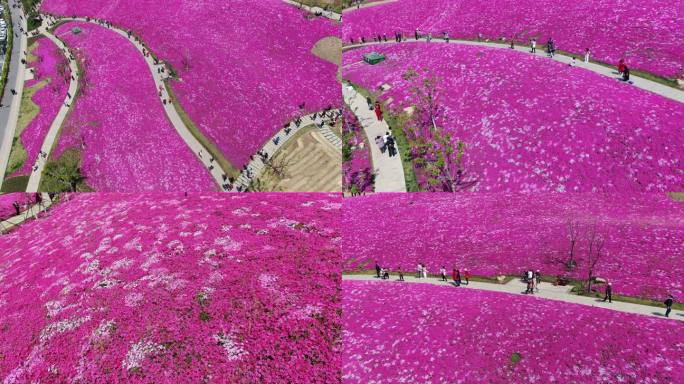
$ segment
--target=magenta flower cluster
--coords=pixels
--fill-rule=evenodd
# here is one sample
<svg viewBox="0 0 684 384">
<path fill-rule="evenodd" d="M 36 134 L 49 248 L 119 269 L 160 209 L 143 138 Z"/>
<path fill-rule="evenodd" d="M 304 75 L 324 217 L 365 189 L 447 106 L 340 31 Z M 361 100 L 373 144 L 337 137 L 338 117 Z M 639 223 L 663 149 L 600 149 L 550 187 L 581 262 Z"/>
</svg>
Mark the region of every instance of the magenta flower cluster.
<svg viewBox="0 0 684 384">
<path fill-rule="evenodd" d="M 356 84 L 375 90 L 385 83 L 392 87 L 380 97 L 399 113 L 418 102 L 412 90 L 419 78 L 437 77 L 437 103 L 442 108 L 436 124 L 451 134 L 455 145 L 458 139 L 465 145 L 462 161 L 465 174 L 477 181 L 471 189 L 478 191 L 511 191 L 538 192 L 549 191 L 590 192 L 666 192 L 684 189 L 684 133 L 680 127 L 684 117 L 684 105 L 579 67 L 571 67 L 545 58 L 502 49 L 456 45 L 421 43 L 404 43 L 346 51 L 344 55 L 344 76 Z M 387 60 L 375 66 L 359 64 L 363 53 L 378 51 L 387 56 Z M 417 74 L 407 81 L 412 69 Z"/>
<path fill-rule="evenodd" d="M 539 47 L 551 37 L 555 40 L 557 49 L 583 56 L 587 48 L 591 50 L 593 58 L 615 66 L 622 57 L 630 67 L 673 79 L 684 75 L 684 10 L 679 3 L 666 0 L 651 0 L 647 1 L 629 0 L 620 1 L 596 0 L 577 2 L 560 2 L 552 0 L 531 1 L 495 0 L 484 2 L 461 0 L 400 0 L 351 12 L 345 14 L 343 32 L 346 43 L 352 38 L 357 41 L 364 35 L 368 41 L 373 36 L 385 34 L 391 39 L 395 32 L 403 32 L 406 37 L 413 37 L 416 29 L 440 37 L 445 31 L 453 38 L 498 40 L 502 38 L 529 45 L 529 40 L 536 37 Z"/>
<path fill-rule="evenodd" d="M 51 155 L 58 158 L 66 149 L 75 149 L 81 152 L 82 171 L 86 177 L 86 183 L 97 191 L 135 192 L 146 191 L 215 191 L 215 185 L 209 173 L 190 150 L 171 124 L 166 115 L 151 73 L 143 57 L 131 42 L 122 36 L 102 26 L 81 22 L 69 22 L 59 26 L 55 32 L 75 54 L 83 70 L 80 93 L 63 125 L 56 151 Z M 76 28 L 81 29 L 80 33 L 73 33 Z"/>
<path fill-rule="evenodd" d="M 234 0 L 226 2 L 211 0 L 190 0 L 174 1 L 172 5 L 159 0 L 134 0 L 118 1 L 114 7 L 108 0 L 80 0 L 76 1 L 48 0 L 42 3 L 42 11 L 65 16 L 85 16 L 101 18 L 138 35 L 159 58 L 171 64 L 181 80 L 172 82 L 172 87 L 186 112 L 200 130 L 222 150 L 227 159 L 240 168 L 287 122 L 303 114 L 300 105 L 311 112 L 342 103 L 336 76 L 338 66 L 317 57 L 310 51 L 321 38 L 340 35 L 339 26 L 327 19 L 310 20 L 307 13 L 279 0 Z"/>
<path fill-rule="evenodd" d="M 11 233 L 0 238 L 0 370 L 0 378 L 5 383 L 42 382 L 222 383 L 227 382 L 291 383 L 300 382 L 321 383 L 339 379 L 340 356 L 333 351 L 340 339 L 340 195 L 296 194 L 284 199 L 280 195 L 170 194 L 144 195 L 112 194 L 67 195 L 42 219 L 30 221 Z"/>
<path fill-rule="evenodd" d="M 595 226 L 597 235 L 606 240 L 594 275 L 612 281 L 615 293 L 664 300 L 667 294 L 684 295 L 684 218 L 684 205 L 670 200 L 666 195 L 642 195 L 638 196 L 586 194 L 423 194 L 382 194 L 346 200 L 342 223 L 344 256 L 349 270 L 373 268 L 375 261 L 387 268 L 413 271 L 418 263 L 426 264 L 430 272 L 436 273 L 441 266 L 471 269 L 472 274 L 493 277 L 500 274 L 517 276 L 527 269 L 540 269 L 545 276 L 567 275 L 572 278 L 587 279 L 588 235 Z M 574 254 L 575 269 L 566 270 L 571 248 L 569 222 L 575 223 L 577 233 Z"/>
<path fill-rule="evenodd" d="M 632 383 L 676 383 L 684 381 L 684 335 L 679 322 L 579 305 L 518 295 L 424 284 L 416 284 L 343 281 L 343 322 L 344 326 L 343 381 L 347 383 L 559 383 L 595 384 Z"/>
<path fill-rule="evenodd" d="M 39 113 L 22 132 L 20 136 L 21 143 L 27 153 L 27 158 L 22 167 L 11 176 L 18 176 L 30 174 L 35 163 L 46 135 L 62 104 L 66 97 L 71 76 L 71 72 L 66 59 L 56 45 L 46 37 L 40 37 L 35 40 L 36 48 L 30 53 L 37 59 L 27 65 L 33 72 L 33 79 L 26 82 L 25 87 L 32 87 L 44 81 L 48 81 L 40 90 L 36 91 L 31 100 L 39 107 Z"/>
<path fill-rule="evenodd" d="M 349 147 L 350 158 L 343 162 L 342 166 L 343 172 L 343 187 L 345 191 L 349 192 L 353 190 L 357 193 L 364 193 L 373 191 L 374 178 L 369 145 L 362 128 L 357 118 L 352 112 L 345 108 L 343 114 L 343 129 L 344 145 Z"/>
</svg>

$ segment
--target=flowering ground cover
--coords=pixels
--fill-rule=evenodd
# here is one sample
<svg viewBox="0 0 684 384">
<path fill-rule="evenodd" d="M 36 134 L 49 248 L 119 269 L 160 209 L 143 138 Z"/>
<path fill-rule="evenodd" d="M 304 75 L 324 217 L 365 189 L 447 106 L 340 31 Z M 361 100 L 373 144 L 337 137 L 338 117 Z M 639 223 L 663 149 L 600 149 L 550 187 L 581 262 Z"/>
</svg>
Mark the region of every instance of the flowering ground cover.
<svg viewBox="0 0 684 384">
<path fill-rule="evenodd" d="M 65 196 L 71 201 L 57 203 L 44 218 L 27 223 L 0 240 L 0 375 L 4 383 L 43 382 L 118 382 L 175 383 L 180 382 L 234 383 L 333 382 L 339 379 L 340 357 L 333 347 L 339 343 L 340 307 L 339 195 L 294 194 L 285 199 L 279 194 L 222 195 L 172 194 L 141 195 L 96 193 Z"/>
<path fill-rule="evenodd" d="M 593 58 L 616 66 L 620 58 L 625 58 L 630 67 L 670 78 L 677 78 L 684 74 L 684 10 L 679 3 L 663 0 L 651 0 L 647 1 L 627 0 L 618 2 L 603 0 L 576 2 L 559 2 L 551 0 L 519 1 L 506 0 L 482 1 L 452 0 L 400 0 L 390 3 L 346 13 L 343 34 L 347 43 L 351 37 L 358 41 L 361 36 L 369 37 L 379 34 L 386 34 L 390 37 L 400 30 L 407 36 L 413 36 L 415 29 L 438 36 L 447 31 L 452 38 L 476 39 L 480 34 L 487 39 L 514 39 L 520 43 L 529 44 L 529 39 L 536 38 L 539 44 L 545 43 L 550 36 L 555 40 L 557 49 L 582 55 L 587 48 L 591 49 Z"/>
<path fill-rule="evenodd" d="M 501 293 L 422 284 L 404 284 L 396 282 L 365 282 L 343 281 L 343 383 L 394 383 L 398 382 L 443 383 L 671 383 L 684 381 L 684 335 L 681 322 L 618 312 L 574 304 Z"/>
<path fill-rule="evenodd" d="M 22 209 L 27 202 L 32 201 L 27 194 L 21 193 L 10 193 L 8 194 L 0 194 L 0 221 L 2 221 L 12 217 L 16 215 L 16 211 L 13 205 L 15 201 L 21 205 Z"/>
<path fill-rule="evenodd" d="M 587 275 L 588 251 L 588 235 L 594 227 L 597 235 L 605 240 L 601 257 L 596 265 L 594 275 L 607 279 L 613 283 L 615 293 L 651 298 L 659 300 L 669 293 L 679 296 L 684 294 L 684 215 L 684 204 L 656 195 L 629 196 L 589 194 L 421 194 L 381 194 L 345 200 L 343 219 L 343 252 L 347 270 L 371 269 L 376 259 L 383 267 L 413 271 L 418 263 L 426 264 L 429 272 L 436 273 L 441 266 L 469 268 L 473 274 L 492 277 L 500 274 L 517 276 L 529 268 L 540 269 L 543 275 L 552 276 L 565 274 L 573 278 L 585 279 Z M 567 271 L 565 266 L 571 250 L 569 223 L 575 226 L 574 267 Z"/>
<path fill-rule="evenodd" d="M 680 129 L 684 116 L 684 104 L 636 88 L 578 67 L 572 67 L 540 57 L 501 49 L 456 45 L 419 43 L 404 43 L 346 51 L 343 58 L 345 78 L 373 91 L 385 83 L 392 87 L 380 97 L 397 113 L 417 103 L 413 90 L 417 82 L 436 77 L 437 125 L 449 133 L 454 147 L 461 141 L 464 145 L 462 163 L 466 173 L 476 181 L 471 191 L 501 191 L 644 192 L 684 190 L 684 132 Z M 362 55 L 373 50 L 387 55 L 387 60 L 374 66 L 359 63 Z M 431 189 L 424 177 L 421 182 L 422 189 Z M 424 159 L 414 147 L 413 153 L 420 161 Z M 425 136 L 418 129 L 416 137 Z"/>
<path fill-rule="evenodd" d="M 73 148 L 81 151 L 82 171 L 86 177 L 88 185 L 99 191 L 135 192 L 146 191 L 211 191 L 215 189 L 211 176 L 182 140 L 166 117 L 151 74 L 142 56 L 133 45 L 123 37 L 108 29 L 94 24 L 78 22 L 69 22 L 59 26 L 55 32 L 76 55 L 85 72 L 81 77 L 81 91 L 63 127 L 53 159 L 59 156 L 66 150 Z M 80 33 L 72 33 L 73 28 L 80 28 Z"/>
<path fill-rule="evenodd" d="M 217 2 L 213 0 L 189 0 L 175 1 L 173 6 L 154 0 L 131 0 L 119 1 L 114 4 L 107 0 L 50 0 L 42 2 L 42 11 L 58 15 L 99 17 L 123 28 L 131 30 L 143 40 L 159 58 L 171 64 L 180 79 L 171 85 L 185 111 L 200 130 L 222 150 L 227 159 L 239 169 L 288 121 L 301 114 L 299 107 L 303 103 L 306 110 L 313 112 L 331 105 L 341 105 L 339 87 L 336 79 L 337 65 L 318 58 L 310 52 L 316 42 L 327 36 L 339 36 L 339 27 L 332 21 L 322 18 L 311 20 L 308 14 L 279 0 L 235 0 L 228 2 Z"/>
<path fill-rule="evenodd" d="M 38 114 L 22 132 L 20 136 L 21 143 L 27 153 L 27 157 L 22 167 L 15 172 L 12 176 L 30 175 L 32 167 L 35 163 L 44 139 L 67 94 L 71 73 L 66 59 L 55 44 L 47 38 L 39 37 L 36 41 L 37 46 L 30 54 L 36 58 L 27 66 L 34 70 L 34 77 L 24 85 L 28 88 L 45 81 L 49 82 L 36 92 L 31 99 L 40 109 Z"/>
<path fill-rule="evenodd" d="M 356 117 L 352 112 L 345 108 L 343 114 L 343 124 L 344 154 L 342 166 L 343 170 L 343 185 L 344 191 L 356 194 L 360 194 L 373 191 L 373 168 L 370 151 L 364 132 Z"/>
</svg>

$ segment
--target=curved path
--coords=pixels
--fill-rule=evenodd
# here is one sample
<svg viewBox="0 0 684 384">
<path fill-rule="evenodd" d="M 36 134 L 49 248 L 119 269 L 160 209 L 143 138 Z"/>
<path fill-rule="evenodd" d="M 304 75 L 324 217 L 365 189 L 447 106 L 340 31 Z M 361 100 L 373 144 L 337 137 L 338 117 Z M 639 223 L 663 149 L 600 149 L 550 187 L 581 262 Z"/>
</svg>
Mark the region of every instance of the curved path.
<svg viewBox="0 0 684 384">
<path fill-rule="evenodd" d="M 596 298 L 581 296 L 570 293 L 571 286 L 554 286 L 550 283 L 542 282 L 539 289 L 534 295 L 541 298 L 607 309 L 615 311 L 664 318 L 665 308 L 615 301 L 608 303 Z M 510 294 L 523 295 L 526 288 L 525 284 L 514 278 L 506 284 L 489 283 L 472 281 L 467 285 L 462 285 L 458 288 L 471 289 L 477 289 Z M 427 284 L 453 286 L 451 281 L 444 282 L 437 278 L 431 277 L 418 279 L 409 272 L 404 275 L 405 283 L 420 284 Z M 352 281 L 375 281 L 380 284 L 390 282 L 378 279 L 375 275 L 343 274 L 341 279 Z M 684 311 L 678 310 L 672 310 L 669 319 L 676 320 L 684 322 Z M 397 275 L 390 275 L 390 281 L 398 281 Z"/>
<path fill-rule="evenodd" d="M 375 176 L 374 192 L 406 192 L 405 176 L 402 162 L 399 152 L 396 156 L 391 157 L 386 153 L 382 153 L 379 148 L 375 143 L 374 138 L 383 135 L 390 130 L 385 120 L 379 122 L 373 110 L 369 110 L 365 97 L 358 92 L 350 85 L 344 85 L 342 90 L 345 102 L 356 116 L 363 128 L 369 143 L 373 167 Z"/>
<path fill-rule="evenodd" d="M 10 231 L 16 227 L 31 219 L 37 219 L 40 213 L 48 210 L 52 206 L 53 202 L 47 193 L 41 193 L 44 202 L 40 205 L 36 204 L 32 205 L 26 210 L 15 216 L 1 222 L 0 223 L 0 234 Z"/>
<path fill-rule="evenodd" d="M 684 103 L 684 90 L 680 90 L 660 83 L 631 74 L 630 78 L 633 86 L 662 96 L 679 102 Z M 482 42 L 466 40 L 460 40 L 451 38 L 449 43 L 441 38 L 433 38 L 429 44 L 454 44 L 478 46 L 510 50 L 510 46 L 505 44 L 490 42 Z M 577 56 L 577 67 L 586 69 L 601 75 L 612 78 L 617 80 L 617 75 L 612 68 L 594 62 L 586 63 L 583 62 L 583 57 Z M 407 39 L 403 39 L 402 43 L 398 43 L 388 37 L 388 42 L 368 42 L 361 44 L 350 44 L 343 46 L 343 52 L 357 48 L 367 46 L 397 44 L 423 42 L 427 42 L 427 38 L 421 37 L 418 41 L 413 38 Z M 546 54 L 540 46 L 537 53 L 531 53 L 530 48 L 526 46 L 515 46 L 514 50 L 531 55 L 546 57 Z M 570 64 L 572 57 L 557 54 L 551 59 L 566 64 Z"/>
<path fill-rule="evenodd" d="M 244 168 L 239 176 L 230 188 L 231 191 L 238 192 L 247 191 L 253 180 L 259 177 L 265 169 L 265 162 L 261 155 L 267 154 L 267 159 L 271 159 L 275 156 L 277 151 L 285 145 L 295 134 L 299 129 L 312 125 L 316 125 L 321 134 L 329 140 L 334 147 L 341 150 L 342 146 L 342 142 L 330 129 L 331 125 L 339 118 L 341 111 L 335 109 L 328 111 L 322 111 L 301 117 L 299 121 L 292 121 L 285 126 L 272 137 L 252 159 Z M 335 137 L 328 137 L 327 132 Z M 334 141 L 336 137 L 340 141 Z"/>
<path fill-rule="evenodd" d="M 66 56 L 72 76 L 67 93 L 66 97 L 50 127 L 43 141 L 40 152 L 32 168 L 26 190 L 28 192 L 37 192 L 40 185 L 40 181 L 50 153 L 53 147 L 61 127 L 74 101 L 70 95 L 76 96 L 79 82 L 79 71 L 75 60 L 70 51 L 62 41 L 48 31 L 48 27 L 45 20 L 38 30 L 38 34 L 42 35 L 51 40 Z"/>
<path fill-rule="evenodd" d="M 27 29 L 26 19 L 21 6 L 15 8 L 13 5 L 22 4 L 17 0 L 11 2 L 10 6 L 10 10 L 13 22 L 15 38 L 14 40 L 10 66 L 5 92 L 7 97 L 0 97 L 4 103 L 12 98 L 8 109 L 4 104 L 0 112 L 0 148 L 0 186 L 3 184 L 19 116 L 24 84 L 24 78 L 26 70 L 26 62 L 21 60 L 25 59 L 25 54 L 27 47 L 27 37 L 25 33 Z M 12 89 L 16 90 L 16 95 L 11 94 Z"/>
<path fill-rule="evenodd" d="M 342 15 L 338 13 L 331 11 L 326 10 L 320 7 L 314 6 L 309 6 L 296 1 L 290 0 L 282 0 L 286 3 L 295 6 L 308 12 L 316 15 L 320 15 L 329 19 L 336 21 L 342 21 Z"/>
<path fill-rule="evenodd" d="M 378 1 L 373 1 L 371 2 L 354 5 L 346 8 L 342 10 L 342 13 L 346 13 L 355 11 L 355 10 L 363 8 L 367 8 L 394 2 L 399 1 L 397 0 L 376 0 Z"/>
<path fill-rule="evenodd" d="M 114 31 L 125 38 L 134 45 L 143 57 L 148 66 L 156 87 L 156 90 L 163 89 L 162 97 L 160 101 L 167 117 L 179 135 L 194 154 L 197 159 L 201 162 L 210 173 L 216 184 L 223 190 L 227 189 L 222 187 L 227 177 L 227 171 L 222 170 L 210 155 L 203 156 L 203 152 L 209 154 L 209 152 L 190 131 L 181 118 L 178 112 L 170 101 L 165 104 L 161 103 L 163 99 L 170 100 L 169 96 L 166 91 L 166 86 L 165 81 L 168 77 L 168 70 L 162 62 L 156 63 L 154 57 L 150 54 L 145 55 L 145 52 L 149 52 L 141 42 L 137 40 L 134 35 L 129 35 L 127 31 L 113 26 L 105 26 L 93 19 L 89 19 L 78 17 L 72 17 L 54 18 L 50 17 L 52 20 L 51 24 L 58 22 L 65 22 L 74 21 L 90 23 Z M 43 15 L 45 21 L 48 17 L 47 15 Z M 160 73 L 159 69 L 165 70 Z"/>
</svg>

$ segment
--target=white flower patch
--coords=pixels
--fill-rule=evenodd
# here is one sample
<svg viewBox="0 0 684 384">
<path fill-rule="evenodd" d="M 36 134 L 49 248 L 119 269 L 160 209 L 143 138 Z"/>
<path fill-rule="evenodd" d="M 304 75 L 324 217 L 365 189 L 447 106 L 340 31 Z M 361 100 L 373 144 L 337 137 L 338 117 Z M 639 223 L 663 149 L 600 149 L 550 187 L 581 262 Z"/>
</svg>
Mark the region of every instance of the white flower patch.
<svg viewBox="0 0 684 384">
<path fill-rule="evenodd" d="M 232 211 L 232 214 L 239 217 L 243 217 L 249 215 L 251 209 L 247 207 L 241 207 L 243 208 L 239 208 Z"/>
<path fill-rule="evenodd" d="M 50 318 L 54 317 L 58 314 L 63 310 L 63 306 L 61 302 L 59 301 L 49 301 L 45 303 L 46 311 L 47 309 L 47 314 Z"/>
<path fill-rule="evenodd" d="M 261 229 L 256 232 L 257 235 L 265 235 L 269 233 L 268 229 Z"/>
<path fill-rule="evenodd" d="M 128 258 L 124 258 L 115 261 L 111 264 L 110 269 L 113 270 L 118 270 L 124 268 L 128 268 L 132 266 L 134 261 Z"/>
<path fill-rule="evenodd" d="M 221 231 L 225 233 L 225 232 L 229 232 L 232 228 L 232 225 L 230 225 L 224 224 L 223 226 L 222 224 Z"/>
<path fill-rule="evenodd" d="M 234 336 L 230 333 L 220 333 L 214 336 L 214 340 L 224 349 L 226 356 L 229 361 L 234 361 L 238 360 L 248 353 L 234 340 L 233 341 Z"/>
<path fill-rule="evenodd" d="M 139 237 L 135 237 L 129 241 L 124 245 L 124 249 L 127 250 L 135 250 L 139 252 L 143 251 L 142 250 L 141 238 Z"/>
<path fill-rule="evenodd" d="M 210 284 L 214 284 L 219 282 L 223 280 L 225 277 L 222 273 L 218 271 L 213 271 L 215 272 L 211 272 L 207 280 L 208 283 Z"/>
<path fill-rule="evenodd" d="M 214 242 L 215 245 L 220 246 L 222 247 L 224 251 L 239 251 L 241 248 L 241 243 L 232 239 L 229 235 L 224 237 L 216 238 Z"/>
<path fill-rule="evenodd" d="M 116 327 L 116 324 L 114 320 L 102 320 L 100 324 L 93 332 L 91 339 L 92 342 L 100 342 L 109 339 L 112 333 Z"/>
<path fill-rule="evenodd" d="M 142 269 L 147 271 L 152 265 L 157 263 L 159 260 L 160 254 L 157 252 L 153 252 L 146 255 L 145 261 L 140 265 Z"/>
<path fill-rule="evenodd" d="M 245 224 L 243 224 L 238 227 L 241 229 L 250 229 L 252 228 L 251 224 L 247 223 Z"/>
<path fill-rule="evenodd" d="M 92 318 L 89 316 L 85 316 L 79 318 L 59 321 L 59 322 L 49 324 L 41 331 L 40 336 L 40 342 L 44 343 L 49 340 L 56 335 L 62 333 L 78 328 L 82 324 L 90 320 Z"/>
<path fill-rule="evenodd" d="M 96 255 L 107 250 L 111 247 L 111 239 L 108 237 L 106 237 L 102 239 L 98 247 L 95 251 L 94 254 Z"/>
<path fill-rule="evenodd" d="M 320 314 L 321 310 L 320 306 L 309 304 L 307 304 L 304 308 L 300 308 L 294 311 L 290 315 L 290 317 L 299 320 L 303 320 L 311 318 L 312 316 Z"/>
<path fill-rule="evenodd" d="M 142 367 L 142 364 L 147 356 L 160 352 L 164 350 L 164 346 L 148 341 L 141 341 L 131 346 L 131 347 L 128 351 L 125 358 L 122 363 L 122 367 L 128 370 Z"/>
<path fill-rule="evenodd" d="M 320 208 L 323 210 L 327 210 L 325 211 L 332 210 L 339 210 L 342 208 L 342 204 L 341 203 L 327 202 Z"/>
<path fill-rule="evenodd" d="M 258 279 L 260 286 L 264 289 L 271 291 L 278 291 L 278 276 L 268 273 L 263 273 L 259 275 Z"/>
<path fill-rule="evenodd" d="M 144 297 L 142 293 L 136 292 L 132 292 L 128 294 L 125 297 L 124 301 L 126 306 L 131 307 L 137 307 Z"/>
<path fill-rule="evenodd" d="M 313 201 L 307 201 L 301 204 L 301 206 L 305 207 L 309 207 L 315 204 L 314 203 Z"/>
</svg>

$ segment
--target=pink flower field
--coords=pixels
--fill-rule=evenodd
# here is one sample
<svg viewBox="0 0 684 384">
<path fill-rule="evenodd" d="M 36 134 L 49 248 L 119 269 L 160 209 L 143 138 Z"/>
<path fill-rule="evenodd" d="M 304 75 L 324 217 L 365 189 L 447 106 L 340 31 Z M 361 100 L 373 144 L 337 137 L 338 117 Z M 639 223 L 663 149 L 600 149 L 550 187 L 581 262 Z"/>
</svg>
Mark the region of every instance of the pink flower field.
<svg viewBox="0 0 684 384">
<path fill-rule="evenodd" d="M 339 36 L 339 26 L 326 19 L 309 20 L 307 14 L 279 0 L 233 0 L 225 3 L 212 0 L 188 0 L 174 1 L 172 6 L 162 1 L 146 0 L 126 0 L 113 3 L 106 0 L 45 0 L 42 5 L 42 11 L 65 16 L 85 16 L 102 18 L 120 27 L 131 30 L 145 42 L 157 56 L 171 64 L 180 79 L 171 84 L 184 109 L 202 132 L 217 145 L 236 168 L 241 168 L 285 123 L 302 114 L 298 107 L 304 102 L 306 111 L 317 111 L 331 105 L 341 105 L 341 98 L 336 78 L 337 66 L 312 55 L 311 50 L 317 41 L 328 36 Z"/>
<path fill-rule="evenodd" d="M 32 87 L 43 81 L 50 81 L 33 95 L 32 100 L 40 109 L 39 113 L 22 132 L 20 136 L 21 143 L 27 152 L 27 159 L 19 170 L 11 176 L 29 175 L 40 151 L 43 141 L 65 98 L 68 90 L 71 74 L 67 61 L 56 45 L 46 37 L 40 37 L 36 39 L 37 48 L 30 53 L 37 59 L 27 65 L 34 70 L 34 78 L 26 82 L 25 87 Z"/>
<path fill-rule="evenodd" d="M 587 48 L 591 49 L 593 58 L 615 66 L 620 58 L 625 58 L 628 66 L 669 78 L 677 78 L 684 74 L 684 10 L 680 2 L 663 0 L 638 1 L 634 0 L 615 1 L 601 0 L 574 2 L 560 2 L 551 0 L 531 1 L 494 0 L 485 2 L 461 0 L 399 0 L 390 3 L 346 13 L 344 17 L 343 35 L 346 43 L 353 37 L 357 42 L 363 35 L 367 39 L 378 34 L 387 34 L 390 38 L 396 32 L 402 32 L 407 36 L 413 36 L 415 29 L 438 36 L 447 31 L 452 38 L 476 39 L 480 33 L 483 38 L 495 40 L 502 38 L 529 45 L 529 39 L 536 38 L 539 44 L 544 44 L 552 36 L 558 49 L 582 55 Z"/>
<path fill-rule="evenodd" d="M 344 76 L 356 84 L 374 90 L 384 83 L 393 87 L 380 96 L 393 110 L 399 112 L 417 102 L 411 90 L 418 80 L 433 77 L 438 78 L 437 103 L 442 107 L 436 123 L 453 136 L 452 141 L 460 140 L 466 145 L 462 160 L 465 172 L 477 181 L 471 190 L 480 191 L 544 192 L 549 191 L 638 193 L 684 190 L 684 133 L 680 127 L 684 117 L 684 105 L 578 67 L 574 68 L 548 59 L 502 49 L 427 43 L 404 43 L 346 51 L 344 55 Z M 364 53 L 378 51 L 387 56 L 387 60 L 374 66 L 359 63 Z M 421 188 L 430 190 L 430 185 L 422 178 Z M 416 73 L 412 79 L 406 79 L 411 69 Z"/>
<path fill-rule="evenodd" d="M 348 383 L 583 383 L 675 383 L 684 381 L 684 335 L 681 322 L 623 313 L 580 305 L 500 293 L 421 284 L 414 284 L 343 281 L 343 321 L 344 325 L 343 382 Z"/>
<path fill-rule="evenodd" d="M 0 373 L 0 381 L 7 384 L 32 382 L 109 383 L 225 383 L 323 383 L 339 381 L 340 355 L 333 350 L 340 340 L 340 196 L 320 194 L 295 194 L 285 199 L 275 194 L 228 195 L 216 194 L 184 196 L 180 194 L 135 195 L 119 194 L 62 195 L 63 201 L 52 207 L 46 217 L 26 223 L 8 235 L 0 236 Z"/>
<path fill-rule="evenodd" d="M 429 272 L 436 273 L 441 266 L 469 268 L 473 274 L 492 277 L 501 274 L 518 276 L 528 268 L 539 269 L 546 276 L 567 275 L 574 278 L 587 279 L 588 232 L 595 226 L 597 235 L 605 239 L 602 257 L 596 265 L 595 276 L 609 279 L 613 284 L 615 293 L 651 298 L 659 300 L 669 293 L 679 296 L 684 294 L 684 203 L 669 200 L 666 196 L 647 195 L 631 196 L 588 194 L 423 194 L 382 194 L 345 200 L 343 219 L 343 252 L 347 270 L 371 269 L 377 259 L 381 266 L 395 270 L 400 266 L 405 271 L 413 271 L 418 263 L 426 264 Z M 577 266 L 569 271 L 565 269 L 571 246 L 568 227 L 569 221 L 575 224 L 577 231 L 574 260 Z"/>
<path fill-rule="evenodd" d="M 82 170 L 89 186 L 99 191 L 133 192 L 152 191 L 211 191 L 216 189 L 211 176 L 182 140 L 166 117 L 151 74 L 142 56 L 132 44 L 123 37 L 104 27 L 82 22 L 68 22 L 58 27 L 55 32 L 76 55 L 85 71 L 85 79 L 81 79 L 81 92 L 64 124 L 54 157 L 60 156 L 66 149 L 74 148 L 81 151 Z M 81 32 L 77 34 L 72 33 L 72 28 L 80 28 Z"/>
</svg>

